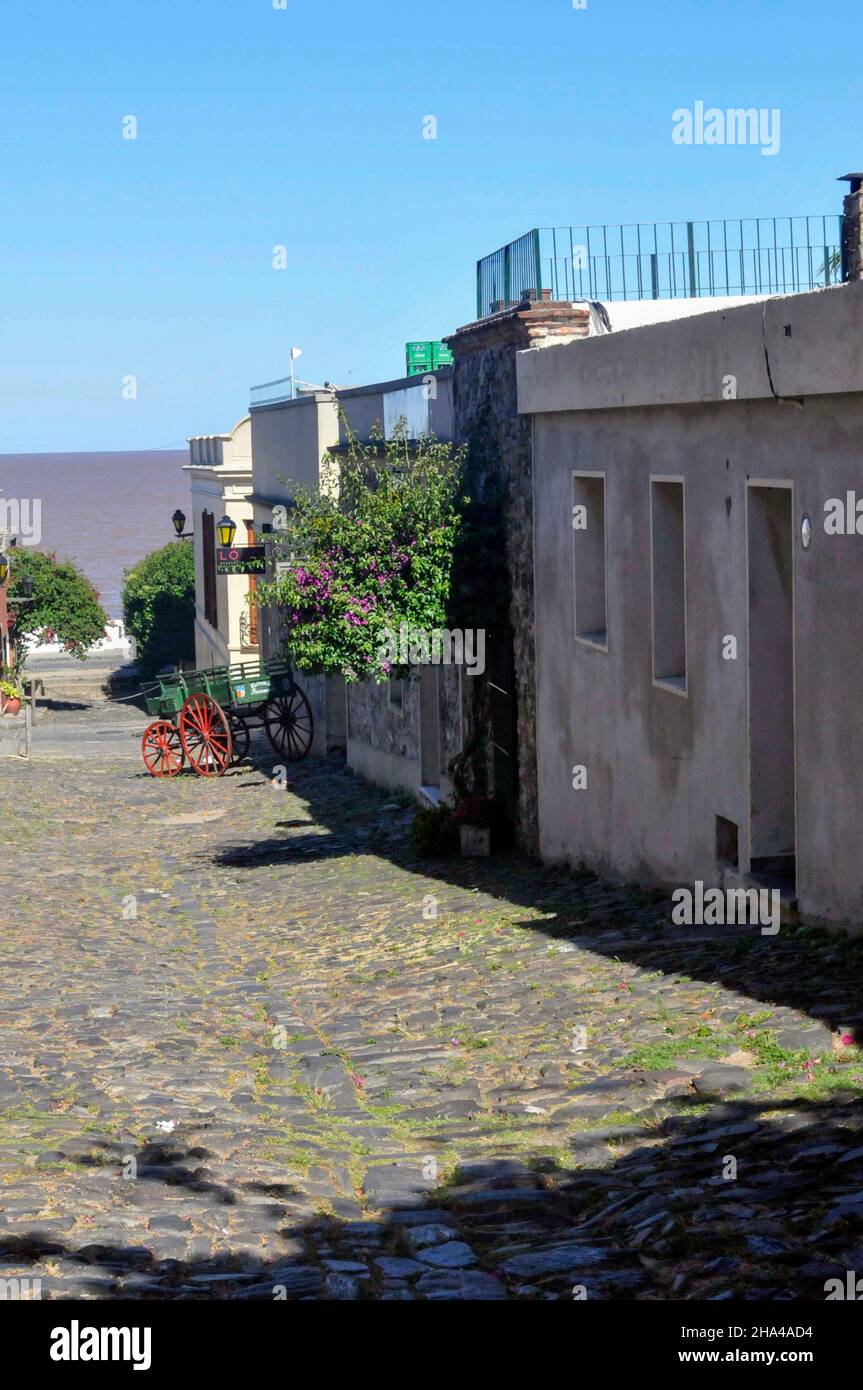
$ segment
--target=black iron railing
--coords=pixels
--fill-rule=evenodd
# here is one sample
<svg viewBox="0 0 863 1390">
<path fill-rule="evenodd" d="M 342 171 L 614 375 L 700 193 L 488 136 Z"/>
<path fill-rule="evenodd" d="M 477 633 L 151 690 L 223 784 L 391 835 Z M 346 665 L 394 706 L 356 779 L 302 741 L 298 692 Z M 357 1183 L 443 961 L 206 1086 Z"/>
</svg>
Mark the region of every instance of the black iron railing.
<svg viewBox="0 0 863 1390">
<path fill-rule="evenodd" d="M 841 280 L 842 215 L 611 225 L 582 225 L 534 229 L 477 262 L 477 313 L 480 318 L 526 299 L 614 301 L 618 300 L 780 294 L 815 289 Z"/>
</svg>

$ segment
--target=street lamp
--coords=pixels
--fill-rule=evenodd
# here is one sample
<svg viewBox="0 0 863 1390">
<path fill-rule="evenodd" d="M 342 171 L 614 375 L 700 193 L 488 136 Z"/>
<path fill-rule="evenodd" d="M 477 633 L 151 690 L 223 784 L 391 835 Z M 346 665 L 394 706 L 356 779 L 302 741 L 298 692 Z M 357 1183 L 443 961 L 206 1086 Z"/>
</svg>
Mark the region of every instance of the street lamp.
<svg viewBox="0 0 863 1390">
<path fill-rule="evenodd" d="M 33 579 L 31 575 L 27 574 L 22 577 L 20 585 L 21 595 L 25 600 L 30 600 L 33 595 Z"/>
<path fill-rule="evenodd" d="M 9 563 L 8 558 L 5 553 L 0 553 L 0 587 L 5 586 L 9 571 Z"/>
<path fill-rule="evenodd" d="M 177 539 L 188 539 L 194 537 L 192 532 L 185 533 L 184 529 L 186 522 L 186 517 L 180 508 L 177 508 L 173 514 L 171 519 L 176 535 Z"/>
<path fill-rule="evenodd" d="M 236 532 L 236 524 L 225 514 L 217 525 L 217 535 L 219 544 L 224 548 L 229 548 L 232 546 Z"/>
</svg>

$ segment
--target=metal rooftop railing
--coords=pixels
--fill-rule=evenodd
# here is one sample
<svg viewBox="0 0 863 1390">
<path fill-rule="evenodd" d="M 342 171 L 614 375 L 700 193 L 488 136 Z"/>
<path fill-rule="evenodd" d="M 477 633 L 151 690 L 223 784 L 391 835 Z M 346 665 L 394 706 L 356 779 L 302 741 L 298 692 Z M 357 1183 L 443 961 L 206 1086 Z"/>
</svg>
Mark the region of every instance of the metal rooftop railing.
<svg viewBox="0 0 863 1390">
<path fill-rule="evenodd" d="M 616 300 L 783 294 L 818 288 L 841 281 L 842 215 L 818 215 L 798 217 L 536 228 L 477 262 L 477 313 L 479 318 L 527 299 L 612 301 Z"/>
<path fill-rule="evenodd" d="M 269 382 L 249 387 L 250 407 L 260 406 L 294 400 L 326 388 L 290 376 Z"/>
</svg>

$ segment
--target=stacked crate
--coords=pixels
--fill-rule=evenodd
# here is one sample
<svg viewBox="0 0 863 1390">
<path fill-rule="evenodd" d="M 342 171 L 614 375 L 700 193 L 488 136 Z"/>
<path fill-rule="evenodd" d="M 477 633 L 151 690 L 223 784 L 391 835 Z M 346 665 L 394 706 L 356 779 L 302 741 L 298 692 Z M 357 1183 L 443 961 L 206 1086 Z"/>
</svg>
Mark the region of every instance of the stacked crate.
<svg viewBox="0 0 863 1390">
<path fill-rule="evenodd" d="M 448 346 L 440 340 L 411 341 L 406 344 L 407 376 L 424 375 L 429 374 L 443 367 L 450 367 L 453 363 L 453 356 Z"/>
</svg>

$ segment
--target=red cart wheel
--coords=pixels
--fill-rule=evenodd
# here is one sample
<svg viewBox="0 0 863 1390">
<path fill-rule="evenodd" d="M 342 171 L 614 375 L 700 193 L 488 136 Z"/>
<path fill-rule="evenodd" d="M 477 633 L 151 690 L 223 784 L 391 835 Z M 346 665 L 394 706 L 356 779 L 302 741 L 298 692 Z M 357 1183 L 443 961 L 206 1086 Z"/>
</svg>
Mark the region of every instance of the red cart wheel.
<svg viewBox="0 0 863 1390">
<path fill-rule="evenodd" d="M 273 697 L 268 703 L 266 713 L 266 730 L 269 741 L 278 755 L 289 761 L 296 761 L 306 756 L 312 745 L 314 726 L 312 713 L 308 700 L 296 685 L 289 693 Z"/>
<path fill-rule="evenodd" d="M 182 708 L 179 723 L 181 741 L 184 752 L 195 772 L 203 776 L 221 776 L 230 764 L 232 755 L 232 738 L 227 718 L 218 703 L 210 695 L 199 693 L 188 696 Z"/>
<path fill-rule="evenodd" d="M 173 724 L 164 720 L 157 720 L 148 726 L 143 736 L 141 746 L 142 757 L 148 772 L 155 777 L 174 777 L 181 771 L 184 764 L 184 752 L 179 732 Z"/>
</svg>

